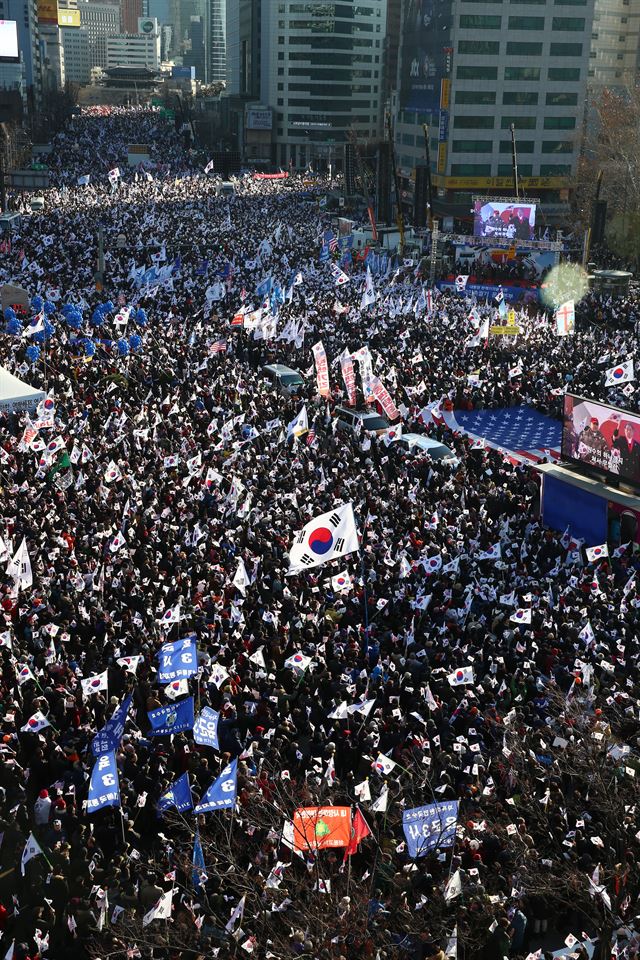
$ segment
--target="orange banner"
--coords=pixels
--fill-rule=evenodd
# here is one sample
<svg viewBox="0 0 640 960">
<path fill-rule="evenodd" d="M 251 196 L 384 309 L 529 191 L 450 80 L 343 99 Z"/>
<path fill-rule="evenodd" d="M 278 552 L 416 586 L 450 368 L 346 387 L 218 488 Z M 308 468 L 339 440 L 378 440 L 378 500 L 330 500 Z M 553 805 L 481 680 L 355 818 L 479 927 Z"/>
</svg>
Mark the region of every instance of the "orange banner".
<svg viewBox="0 0 640 960">
<path fill-rule="evenodd" d="M 349 845 L 351 838 L 351 811 L 349 807 L 312 807 L 300 808 L 295 811 L 293 819 L 294 831 L 294 845 L 297 850 L 320 850 L 328 848 L 345 847 Z"/>
</svg>

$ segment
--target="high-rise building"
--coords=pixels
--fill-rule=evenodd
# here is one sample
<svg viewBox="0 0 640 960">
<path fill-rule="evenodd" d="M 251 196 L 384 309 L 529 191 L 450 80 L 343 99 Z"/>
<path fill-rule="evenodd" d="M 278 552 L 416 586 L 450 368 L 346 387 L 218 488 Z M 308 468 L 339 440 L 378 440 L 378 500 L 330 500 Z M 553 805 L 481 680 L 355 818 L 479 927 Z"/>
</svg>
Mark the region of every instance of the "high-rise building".
<svg viewBox="0 0 640 960">
<path fill-rule="evenodd" d="M 143 16 L 143 4 L 142 0 L 121 0 L 121 29 L 122 33 L 126 33 L 133 34 L 138 32 L 138 19 Z"/>
<path fill-rule="evenodd" d="M 195 16 L 190 19 L 188 42 L 188 49 L 184 51 L 183 60 L 184 66 L 194 66 L 196 78 L 204 83 L 205 77 L 205 29 L 204 18 Z"/>
<path fill-rule="evenodd" d="M 591 48 L 589 68 L 589 86 L 594 93 L 605 87 L 612 88 L 636 85 L 640 63 L 640 4 L 626 0 L 595 0 L 595 6 L 591 38 Z"/>
<path fill-rule="evenodd" d="M 227 0 L 206 0 L 205 17 L 205 47 L 206 79 L 207 83 L 213 83 L 225 81 L 226 77 L 226 34 Z M 238 1 L 232 0 L 232 4 Z"/>
<path fill-rule="evenodd" d="M 120 5 L 116 2 L 103 2 L 103 0 L 78 0 L 77 6 L 80 11 L 81 25 L 87 31 L 89 42 L 89 54 L 91 67 L 107 68 L 107 37 L 120 34 Z"/>
<path fill-rule="evenodd" d="M 433 180 L 438 198 L 452 209 L 469 211 L 471 194 L 508 195 L 513 194 L 511 124 L 515 129 L 521 185 L 528 193 L 552 204 L 564 201 L 580 154 L 583 115 L 589 67 L 594 0 L 521 0 L 504 5 L 501 0 L 488 0 L 480 5 L 474 0 L 446 0 L 435 7 L 427 0 L 404 0 L 399 72 L 399 92 L 394 99 L 396 152 L 408 188 L 414 168 L 426 159 L 422 123 L 429 124 Z"/>
<path fill-rule="evenodd" d="M 160 36 L 157 32 L 152 34 L 121 34 L 108 37 L 106 41 L 107 59 L 107 69 L 118 67 L 145 68 L 157 71 L 160 65 Z"/>
<path fill-rule="evenodd" d="M 61 26 L 61 32 L 65 61 L 65 76 L 67 81 L 72 84 L 85 85 L 90 82 L 90 76 L 91 64 L 89 50 L 89 36 L 86 28 Z"/>
<path fill-rule="evenodd" d="M 260 100 L 274 111 L 275 126 L 274 130 L 278 164 L 303 169 L 309 162 L 324 158 L 325 162 L 341 160 L 348 133 L 352 131 L 360 138 L 375 138 L 381 133 L 385 41 L 387 21 L 387 0 L 370 0 L 365 4 L 341 2 L 279 2 L 275 0 L 262 0 L 260 33 L 261 57 Z"/>
<path fill-rule="evenodd" d="M 226 93 L 232 95 L 258 100 L 260 96 L 261 54 L 261 5 L 253 0 L 236 0 L 227 7 L 226 29 L 227 33 Z"/>
</svg>

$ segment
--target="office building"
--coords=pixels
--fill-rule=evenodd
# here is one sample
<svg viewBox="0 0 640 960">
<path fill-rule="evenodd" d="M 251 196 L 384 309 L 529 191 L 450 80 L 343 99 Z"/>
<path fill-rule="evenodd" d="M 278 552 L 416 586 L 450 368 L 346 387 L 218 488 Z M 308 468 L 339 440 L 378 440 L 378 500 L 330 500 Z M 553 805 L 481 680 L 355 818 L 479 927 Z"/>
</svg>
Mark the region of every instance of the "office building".
<svg viewBox="0 0 640 960">
<path fill-rule="evenodd" d="M 205 78 L 205 27 L 204 18 L 193 16 L 190 21 L 188 35 L 187 48 L 183 55 L 183 65 L 195 68 L 195 76 L 199 81 L 204 82 Z"/>
<path fill-rule="evenodd" d="M 157 71 L 160 65 L 160 34 L 156 32 L 152 34 L 120 34 L 108 37 L 106 41 L 107 69 L 118 67 L 141 68 Z"/>
<path fill-rule="evenodd" d="M 64 48 L 60 29 L 57 24 L 41 22 L 39 26 L 41 48 L 42 70 L 43 92 L 51 94 L 64 88 L 66 78 Z"/>
<path fill-rule="evenodd" d="M 71 84 L 85 85 L 90 82 L 91 63 L 89 49 L 89 36 L 86 28 L 79 28 L 65 26 L 60 29 L 64 51 L 66 80 Z"/>
<path fill-rule="evenodd" d="M 455 212 L 468 211 L 471 195 L 483 193 L 509 195 L 513 193 L 510 126 L 515 126 L 521 187 L 551 204 L 564 203 L 579 159 L 590 56 L 594 0 L 535 0 L 505 4 L 498 0 L 488 0 L 480 6 L 475 0 L 452 0 L 438 5 L 434 17 L 421 0 L 404 0 L 398 92 L 394 99 L 396 148 L 404 184 L 409 190 L 415 167 L 426 161 L 422 123 L 429 123 L 433 182 L 442 206 Z"/>
<path fill-rule="evenodd" d="M 226 38 L 227 0 L 206 0 L 205 15 L 205 47 L 206 83 L 224 82 L 226 78 Z M 230 0 L 230 9 L 237 0 Z"/>
<path fill-rule="evenodd" d="M 81 25 L 87 31 L 89 42 L 90 67 L 100 67 L 104 69 L 107 67 L 107 37 L 120 34 L 120 3 L 102 2 L 98 0 L 77 0 L 77 6 L 80 11 Z"/>
<path fill-rule="evenodd" d="M 143 15 L 143 0 L 121 0 L 121 27 L 122 33 L 127 33 L 132 34 L 138 32 L 138 21 Z"/>
<path fill-rule="evenodd" d="M 260 100 L 273 109 L 276 161 L 279 165 L 303 168 L 310 162 L 341 163 L 348 132 L 353 131 L 359 138 L 370 139 L 380 135 L 383 117 L 383 79 L 387 10 L 387 0 L 368 0 L 367 4 L 262 1 L 260 31 L 261 61 Z"/>
<path fill-rule="evenodd" d="M 238 0 L 228 5 L 226 26 L 227 36 L 226 94 L 256 100 L 260 99 L 261 51 L 260 39 L 261 33 L 261 4 L 248 0 Z"/>
<path fill-rule="evenodd" d="M 591 38 L 591 48 L 589 68 L 589 86 L 592 92 L 596 93 L 606 87 L 612 89 L 636 85 L 640 63 L 640 3 L 624 0 L 595 0 L 595 6 Z"/>
</svg>

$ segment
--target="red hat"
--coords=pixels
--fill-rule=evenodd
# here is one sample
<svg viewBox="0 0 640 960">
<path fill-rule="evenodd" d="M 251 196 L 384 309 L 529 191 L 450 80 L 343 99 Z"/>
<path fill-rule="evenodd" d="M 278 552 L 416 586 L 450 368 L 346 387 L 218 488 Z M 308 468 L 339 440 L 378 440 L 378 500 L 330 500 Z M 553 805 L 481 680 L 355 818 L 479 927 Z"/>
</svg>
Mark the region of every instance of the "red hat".
<svg viewBox="0 0 640 960">
<path fill-rule="evenodd" d="M 39 794 L 39 799 L 44 799 L 48 798 L 49 794 L 47 789 L 42 789 Z"/>
<path fill-rule="evenodd" d="M 598 422 L 598 421 L 596 417 L 592 417 L 590 422 L 593 424 L 594 422 L 597 426 Z"/>
</svg>

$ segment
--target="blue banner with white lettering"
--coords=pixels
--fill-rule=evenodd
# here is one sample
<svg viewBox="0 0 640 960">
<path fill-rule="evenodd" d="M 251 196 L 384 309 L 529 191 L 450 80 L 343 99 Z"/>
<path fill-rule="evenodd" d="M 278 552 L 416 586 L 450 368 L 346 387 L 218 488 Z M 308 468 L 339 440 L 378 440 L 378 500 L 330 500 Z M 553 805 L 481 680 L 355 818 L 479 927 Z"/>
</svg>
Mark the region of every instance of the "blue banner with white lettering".
<svg viewBox="0 0 640 960">
<path fill-rule="evenodd" d="M 188 772 L 185 773 L 173 782 L 167 791 L 159 797 L 156 809 L 160 812 L 174 807 L 178 812 L 184 812 L 193 808 L 193 803 Z"/>
<path fill-rule="evenodd" d="M 409 857 L 420 857 L 437 848 L 443 848 L 452 846 L 455 840 L 458 815 L 458 801 L 446 801 L 421 807 L 405 810 L 403 814 L 403 829 L 407 843 Z"/>
<path fill-rule="evenodd" d="M 256 287 L 255 291 L 257 296 L 261 298 L 268 296 L 270 292 L 272 287 L 273 279 L 271 275 L 261 281 Z"/>
<path fill-rule="evenodd" d="M 97 759 L 92 770 L 89 788 L 87 806 L 87 813 L 94 813 L 106 807 L 120 806 L 120 794 L 117 768 L 114 750 L 104 754 Z"/>
<path fill-rule="evenodd" d="M 173 705 L 158 708 L 147 713 L 152 727 L 150 736 L 162 736 L 174 734 L 192 729 L 194 721 L 194 697 L 190 697 Z"/>
<path fill-rule="evenodd" d="M 176 680 L 190 677 L 197 672 L 197 660 L 196 637 L 192 635 L 170 643 L 164 644 L 157 653 L 158 665 L 158 683 L 163 684 L 172 682 Z"/>
<path fill-rule="evenodd" d="M 111 751 L 117 750 L 120 744 L 124 731 L 128 712 L 133 698 L 131 694 L 116 708 L 113 714 L 101 730 L 97 733 L 92 742 L 91 749 L 96 758 Z"/>
<path fill-rule="evenodd" d="M 219 713 L 208 707 L 204 707 L 199 715 L 196 719 L 193 728 L 193 735 L 195 743 L 202 745 L 209 746 L 219 751 L 218 731 Z"/>
<path fill-rule="evenodd" d="M 232 809 L 235 805 L 237 786 L 237 758 L 223 769 L 220 775 L 208 789 L 195 809 L 195 813 L 203 813 L 221 809 Z"/>
</svg>

